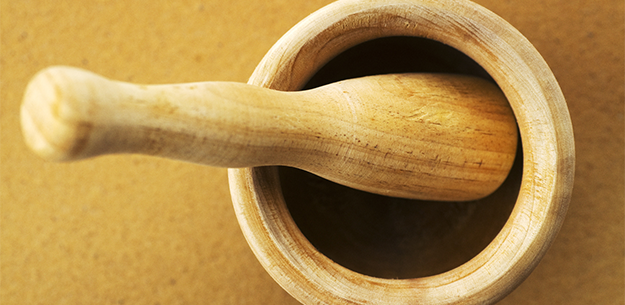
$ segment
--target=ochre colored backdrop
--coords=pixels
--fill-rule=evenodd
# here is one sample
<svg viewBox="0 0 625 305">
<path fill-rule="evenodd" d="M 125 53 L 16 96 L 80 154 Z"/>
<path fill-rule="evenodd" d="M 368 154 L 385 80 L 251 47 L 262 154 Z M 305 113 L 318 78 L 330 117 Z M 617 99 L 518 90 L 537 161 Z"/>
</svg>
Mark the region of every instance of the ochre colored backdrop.
<svg viewBox="0 0 625 305">
<path fill-rule="evenodd" d="M 162 0 L 26 1 L 0 0 L 1 39 L 0 102 L 1 211 L 0 304 L 297 304 L 265 272 L 250 251 L 240 231 L 229 198 L 226 170 L 134 155 L 109 156 L 68 164 L 45 163 L 24 146 L 19 126 L 19 105 L 25 86 L 36 71 L 51 65 L 70 65 L 85 68 L 114 79 L 142 83 L 170 83 L 212 80 L 245 82 L 264 54 L 282 34 L 304 17 L 330 2 L 326 0 L 229 0 L 200 0 L 168 1 Z M 517 1 L 480 0 L 476 1 L 508 20 L 530 39 L 545 58 L 561 84 L 571 112 L 576 137 L 577 163 L 575 187 L 569 213 L 557 240 L 532 275 L 500 304 L 624 304 L 624 175 L 624 1 L 521 0 Z"/>
</svg>

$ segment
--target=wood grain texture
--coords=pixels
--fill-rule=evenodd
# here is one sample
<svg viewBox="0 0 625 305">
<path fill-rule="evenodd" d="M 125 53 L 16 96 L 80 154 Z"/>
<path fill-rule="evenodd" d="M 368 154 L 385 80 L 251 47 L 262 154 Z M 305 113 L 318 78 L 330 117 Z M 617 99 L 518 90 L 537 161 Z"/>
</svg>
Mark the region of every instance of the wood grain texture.
<svg viewBox="0 0 625 305">
<path fill-rule="evenodd" d="M 508 221 L 494 240 L 478 255 L 468 262 L 447 272 L 428 277 L 398 280 L 370 277 L 348 269 L 335 263 L 316 250 L 298 230 L 286 207 L 279 185 L 276 168 L 230 169 L 231 191 L 240 223 L 250 245 L 261 262 L 278 283 L 303 303 L 384 304 L 479 304 L 496 302 L 509 293 L 524 280 L 538 263 L 560 228 L 571 196 L 574 171 L 574 146 L 571 123 L 566 104 L 555 78 L 538 52 L 519 32 L 495 14 L 471 2 L 465 1 L 348 1 L 337 1 L 307 17 L 279 40 L 261 62 L 250 79 L 249 83 L 282 90 L 296 90 L 332 57 L 352 46 L 376 38 L 388 36 L 420 36 L 440 41 L 463 52 L 483 66 L 501 88 L 511 104 L 518 122 L 523 144 L 523 180 L 516 204 Z"/>
<path fill-rule="evenodd" d="M 428 200 L 465 201 L 480 199 L 494 192 L 506 178 L 514 160 L 517 146 L 517 126 L 507 100 L 495 85 L 479 78 L 458 75 L 410 74 L 373 76 L 345 81 L 301 92 L 282 92 L 234 82 L 213 82 L 146 86 L 114 81 L 80 69 L 65 67 L 52 67 L 38 73 L 26 89 L 21 115 L 25 140 L 33 150 L 46 159 L 70 161 L 106 154 L 123 153 L 140 153 L 213 166 L 235 168 L 277 165 L 292 166 L 312 172 L 332 181 L 361 190 L 389 196 Z"/>
<path fill-rule="evenodd" d="M 1 211 L 0 304 L 31 304 L 42 303 L 65 304 L 298 304 L 271 279 L 249 250 L 232 210 L 226 170 L 138 155 L 119 157 L 114 156 L 69 164 L 46 163 L 29 151 L 22 138 L 19 121 L 19 105 L 29 78 L 44 67 L 59 64 L 82 67 L 116 79 L 142 83 L 167 83 L 215 80 L 245 82 L 264 54 L 287 29 L 327 1 L 310 1 L 298 4 L 298 9 L 287 12 L 279 10 L 285 3 L 276 2 L 170 1 L 54 1 L 15 2 L 2 0 L 0 4 L 2 30 L 0 56 L 2 127 L 0 132 L 2 144 L 0 207 Z M 232 13 L 244 19 L 243 23 L 232 20 Z"/>
<path fill-rule="evenodd" d="M 1 26 L 0 81 L 0 210 L 0 304 L 299 304 L 274 282 L 253 256 L 239 228 L 231 206 L 225 170 L 142 156 L 112 156 L 68 164 L 44 163 L 23 144 L 19 121 L 19 108 L 26 84 L 35 72 L 53 64 L 79 66 L 116 79 L 142 83 L 165 83 L 215 80 L 246 81 L 264 54 L 295 23 L 331 1 L 236 0 L 228 1 L 200 0 L 174 1 L 22 1 L 0 0 Z M 563 0 L 523 1 L 475 0 L 513 24 L 536 46 L 555 74 L 567 100 L 575 132 L 577 163 L 572 201 L 559 235 L 530 277 L 498 304 L 625 304 L 623 197 L 624 142 L 623 133 L 623 78 L 624 40 L 623 1 L 601 0 L 593 3 Z"/>
</svg>

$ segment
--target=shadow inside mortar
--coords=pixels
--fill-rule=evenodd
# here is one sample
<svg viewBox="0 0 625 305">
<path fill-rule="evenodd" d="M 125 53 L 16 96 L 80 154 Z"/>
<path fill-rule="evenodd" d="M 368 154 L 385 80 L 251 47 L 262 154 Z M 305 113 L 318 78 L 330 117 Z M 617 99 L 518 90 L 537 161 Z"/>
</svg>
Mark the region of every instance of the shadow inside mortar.
<svg viewBox="0 0 625 305">
<path fill-rule="evenodd" d="M 280 166 L 279 173 L 283 194 L 292 217 L 305 237 L 322 253 L 335 262 L 349 269 L 370 276 L 385 278 L 413 278 L 434 275 L 453 269 L 473 258 L 491 242 L 505 224 L 515 204 L 522 178 L 522 150 L 520 140 L 515 162 L 507 179 L 497 191 L 486 198 L 469 202 L 440 202 L 413 200 L 388 197 L 355 190 L 329 181 L 301 170 Z M 365 42 L 342 53 L 317 72 L 303 89 L 308 89 L 345 79 L 379 74 L 417 72 L 469 74 L 493 81 L 485 70 L 471 59 L 457 50 L 438 42 L 422 38 L 406 37 L 388 37 Z"/>
</svg>

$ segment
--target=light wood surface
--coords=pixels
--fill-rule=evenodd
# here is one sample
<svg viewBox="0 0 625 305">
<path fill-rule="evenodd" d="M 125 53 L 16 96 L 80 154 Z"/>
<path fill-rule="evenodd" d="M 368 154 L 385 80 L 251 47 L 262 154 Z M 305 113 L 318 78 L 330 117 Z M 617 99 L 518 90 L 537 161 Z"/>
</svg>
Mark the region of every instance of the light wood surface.
<svg viewBox="0 0 625 305">
<path fill-rule="evenodd" d="M 300 304 L 273 281 L 255 258 L 242 235 L 231 206 L 226 170 L 142 156 L 111 156 L 67 164 L 44 163 L 25 146 L 20 129 L 19 110 L 26 84 L 37 71 L 54 64 L 77 66 L 123 81 L 153 84 L 220 80 L 245 82 L 268 49 L 298 21 L 332 1 L 209 1 L 22 1 L 0 0 L 0 114 L 0 277 L 0 304 Z M 475 0 L 513 24 L 536 46 L 555 74 L 567 100 L 575 132 L 577 159 L 575 185 L 569 210 L 558 237 L 532 274 L 499 304 L 623 304 L 624 294 L 623 163 L 624 158 L 623 117 L 623 1 L 611 0 L 590 3 L 564 0 L 520 1 Z M 457 248 L 457 242 L 466 240 L 457 235 L 450 245 Z M 386 238 L 400 235 L 391 231 Z"/>
<path fill-rule="evenodd" d="M 140 153 L 213 166 L 235 168 L 277 165 L 292 166 L 312 172 L 332 181 L 361 190 L 389 196 L 428 200 L 465 201 L 483 198 L 495 191 L 507 177 L 515 157 L 517 145 L 517 129 L 514 117 L 506 99 L 494 84 L 476 77 L 438 74 L 394 74 L 352 79 L 301 92 L 282 92 L 234 82 L 212 82 L 146 86 L 113 81 L 81 69 L 65 67 L 52 67 L 38 73 L 27 87 L 21 113 L 24 139 L 34 151 L 48 160 L 72 161 L 104 154 L 123 153 Z"/>
<path fill-rule="evenodd" d="M 480 253 L 459 264 L 426 277 L 415 275 L 400 279 L 375 276 L 366 270 L 350 268 L 331 259 L 307 238 L 289 212 L 290 206 L 303 204 L 286 201 L 281 186 L 279 169 L 271 168 L 229 169 L 231 192 L 239 221 L 249 243 L 259 260 L 278 283 L 304 304 L 332 303 L 337 304 L 487 304 L 499 301 L 519 285 L 537 265 L 553 241 L 564 219 L 572 193 L 575 159 L 573 131 L 565 99 L 554 76 L 542 57 L 530 42 L 511 25 L 490 11 L 470 1 L 439 1 L 383 0 L 367 1 L 346 0 L 333 3 L 308 16 L 289 31 L 274 45 L 257 67 L 248 83 L 280 90 L 297 90 L 331 59 L 350 48 L 372 39 L 395 36 L 425 37 L 455 48 L 474 60 L 495 80 L 511 104 L 519 127 L 523 149 L 522 181 L 518 193 L 510 192 L 504 201 L 516 202 L 502 228 Z M 429 235 L 437 233 L 406 231 L 405 235 L 418 234 Z M 369 264 L 381 263 L 374 259 Z M 403 218 L 397 215 L 396 222 Z"/>
</svg>

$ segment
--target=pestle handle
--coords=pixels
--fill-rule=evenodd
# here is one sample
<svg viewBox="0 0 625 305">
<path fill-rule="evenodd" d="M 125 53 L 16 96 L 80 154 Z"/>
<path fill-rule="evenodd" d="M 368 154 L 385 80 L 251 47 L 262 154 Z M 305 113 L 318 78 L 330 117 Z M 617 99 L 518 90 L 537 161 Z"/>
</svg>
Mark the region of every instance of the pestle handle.
<svg viewBox="0 0 625 305">
<path fill-rule="evenodd" d="M 164 157 L 219 167 L 247 167 L 278 165 L 298 167 L 344 185 L 379 194 L 416 199 L 461 201 L 479 199 L 491 193 L 505 180 L 514 160 L 517 143 L 516 122 L 505 98 L 496 86 L 481 79 L 464 76 L 425 74 L 409 74 L 374 76 L 340 82 L 307 91 L 282 92 L 239 83 L 223 82 L 209 82 L 172 85 L 138 85 L 110 80 L 87 71 L 66 67 L 51 67 L 40 72 L 31 81 L 26 90 L 21 111 L 22 127 L 26 143 L 38 154 L 48 160 L 66 161 L 113 153 L 138 153 Z"/>
</svg>

